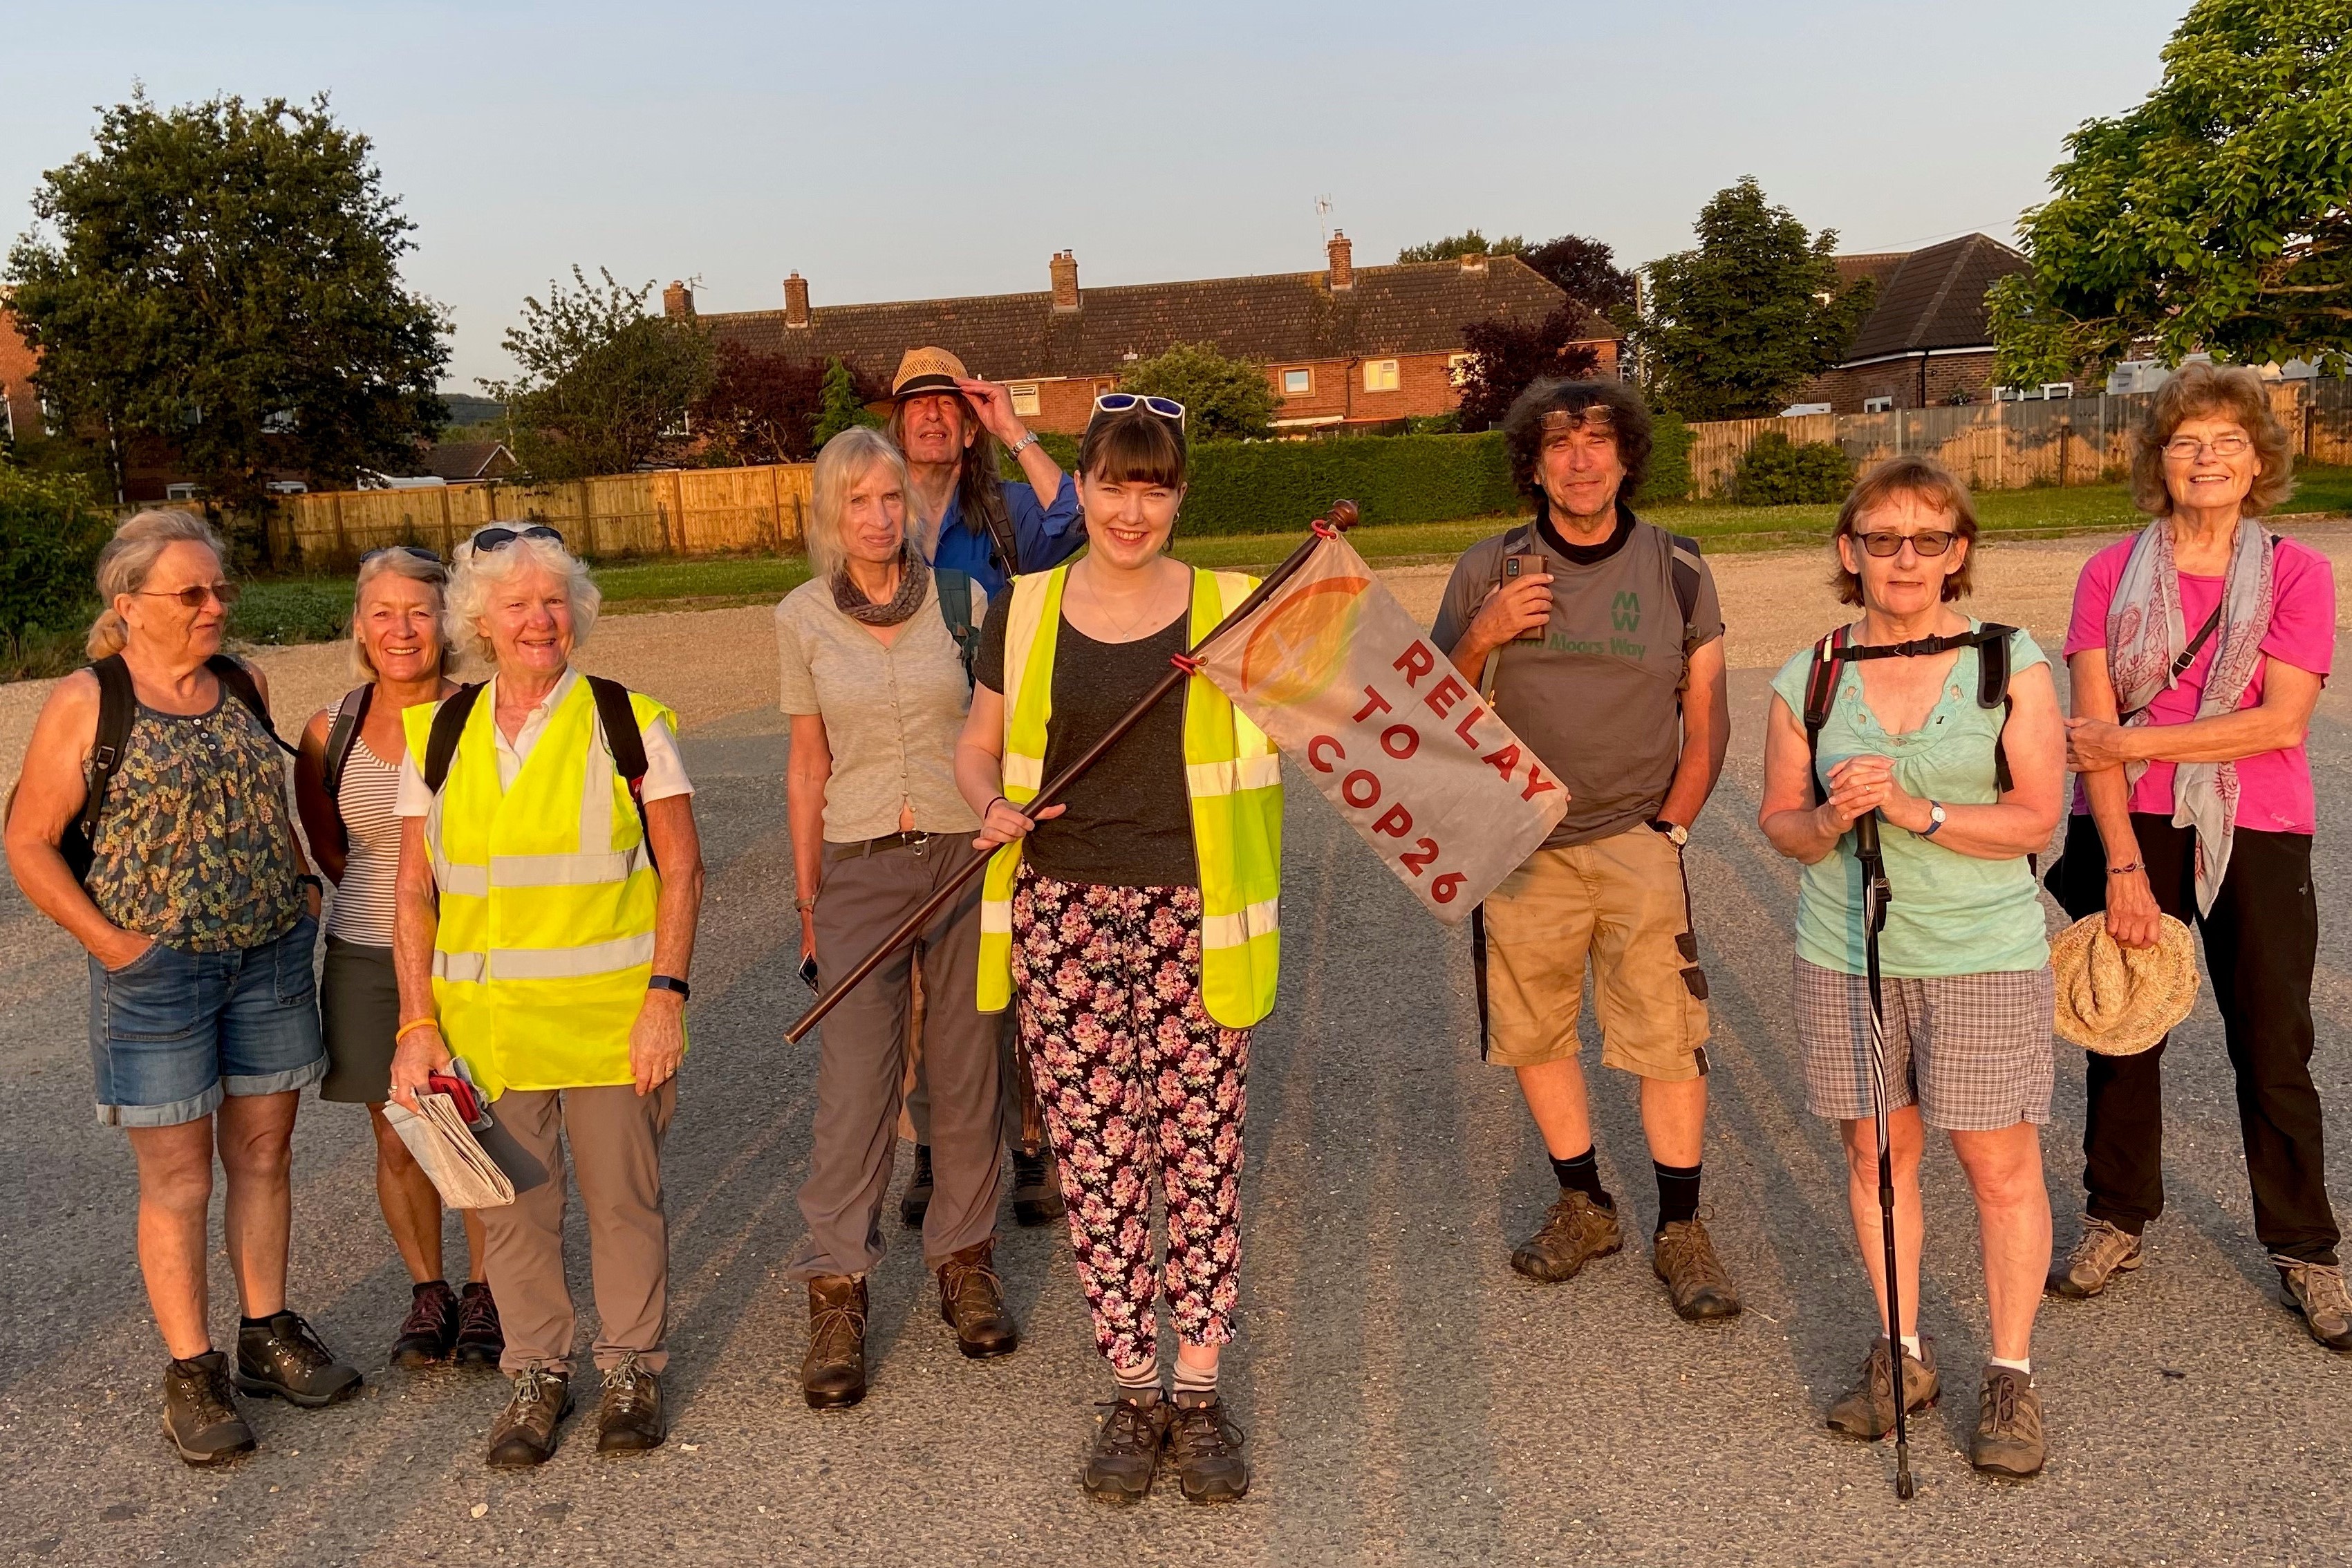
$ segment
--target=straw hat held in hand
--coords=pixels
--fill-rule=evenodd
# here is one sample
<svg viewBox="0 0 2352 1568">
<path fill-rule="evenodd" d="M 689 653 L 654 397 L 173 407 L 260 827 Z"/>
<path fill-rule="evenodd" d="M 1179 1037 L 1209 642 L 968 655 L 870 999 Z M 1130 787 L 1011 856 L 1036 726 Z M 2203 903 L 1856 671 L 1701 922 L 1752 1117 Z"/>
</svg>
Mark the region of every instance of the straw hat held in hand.
<svg viewBox="0 0 2352 1568">
<path fill-rule="evenodd" d="M 2108 935 L 2103 912 L 2086 916 L 2051 940 L 2051 957 L 2055 973 L 2055 1033 L 2094 1053 L 2114 1056 L 2134 1055 L 2151 1048 L 2188 1015 L 2195 1000 L 2199 980 L 2189 929 L 2172 915 L 2160 915 L 2158 941 L 2147 947 L 2123 947 Z"/>
</svg>

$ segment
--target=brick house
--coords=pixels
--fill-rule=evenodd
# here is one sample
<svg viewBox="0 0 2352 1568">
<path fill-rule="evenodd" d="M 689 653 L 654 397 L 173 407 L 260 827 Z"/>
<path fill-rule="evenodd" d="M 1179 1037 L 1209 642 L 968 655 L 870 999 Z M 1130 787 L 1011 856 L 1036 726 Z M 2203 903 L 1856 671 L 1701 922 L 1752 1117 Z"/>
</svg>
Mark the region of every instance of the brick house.
<svg viewBox="0 0 2352 1568">
<path fill-rule="evenodd" d="M 1972 234 L 1914 252 L 1867 253 L 1836 258 L 1842 283 L 1870 276 L 1877 285 L 1877 301 L 1838 364 L 1817 377 L 1790 401 L 1797 404 L 1827 404 L 1835 414 L 1924 407 L 1958 402 L 1989 402 L 1994 398 L 1994 351 L 1985 295 L 2000 278 L 2027 270 L 2031 264 L 2021 253 L 1982 234 Z"/>
<path fill-rule="evenodd" d="M 1115 388 L 1125 367 L 1180 342 L 1209 342 L 1223 354 L 1263 363 L 1276 398 L 1276 427 L 1297 433 L 1448 413 L 1459 405 L 1454 377 L 1465 325 L 1495 318 L 1530 325 L 1548 317 L 1567 297 L 1556 285 L 1516 257 L 1357 268 L 1345 234 L 1332 236 L 1325 270 L 1081 289 L 1074 253 L 1052 257 L 1048 291 L 928 300 L 813 307 L 807 280 L 795 272 L 784 279 L 782 310 L 701 315 L 723 341 L 805 362 L 838 357 L 867 379 L 887 379 L 906 348 L 930 343 L 954 353 L 977 375 L 1010 385 L 1016 413 L 1039 431 L 1076 434 L 1084 428 L 1097 394 Z M 1616 374 L 1621 334 L 1596 315 L 1585 324 L 1601 375 Z M 692 291 L 676 282 L 664 294 L 668 315 L 694 314 Z"/>
<path fill-rule="evenodd" d="M 31 380 L 37 357 L 21 335 L 15 317 L 4 303 L 0 303 L 0 439 L 17 435 L 33 436 L 42 434 L 44 426 L 38 395 Z"/>
</svg>

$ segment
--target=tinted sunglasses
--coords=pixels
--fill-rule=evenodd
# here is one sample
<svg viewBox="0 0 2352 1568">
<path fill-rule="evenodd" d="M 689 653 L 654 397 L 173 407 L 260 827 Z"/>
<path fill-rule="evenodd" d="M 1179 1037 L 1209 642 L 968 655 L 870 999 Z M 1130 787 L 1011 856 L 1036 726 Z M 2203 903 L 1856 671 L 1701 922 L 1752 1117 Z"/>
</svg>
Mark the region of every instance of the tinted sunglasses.
<svg viewBox="0 0 2352 1568">
<path fill-rule="evenodd" d="M 495 552 L 522 538 L 551 540 L 562 547 L 564 543 L 563 537 L 558 530 L 542 522 L 520 527 L 496 526 L 486 528 L 473 535 L 469 542 L 477 553 Z"/>
<path fill-rule="evenodd" d="M 1906 542 L 1920 558 L 1940 557 L 1949 550 L 1956 537 L 1954 532 L 1948 531 L 1925 531 L 1908 535 L 1892 531 L 1856 531 L 1852 536 L 1868 554 L 1881 559 L 1898 556 Z"/>
<path fill-rule="evenodd" d="M 1139 406 L 1159 416 L 1182 423 L 1186 416 L 1185 405 L 1174 400 L 1151 395 L 1112 392 L 1097 395 L 1093 406 L 1097 413 L 1118 414 L 1127 412 Z"/>
<path fill-rule="evenodd" d="M 418 545 L 402 544 L 376 548 L 369 551 L 361 557 L 361 565 L 382 556 L 394 553 L 404 553 L 436 565 L 444 564 L 442 557 L 434 551 Z"/>
<path fill-rule="evenodd" d="M 177 591 L 140 591 L 140 596 L 163 597 L 174 600 L 186 609 L 198 612 L 204 608 L 208 600 L 216 600 L 225 610 L 233 606 L 242 595 L 241 585 L 228 581 L 215 584 L 192 585 Z"/>
</svg>

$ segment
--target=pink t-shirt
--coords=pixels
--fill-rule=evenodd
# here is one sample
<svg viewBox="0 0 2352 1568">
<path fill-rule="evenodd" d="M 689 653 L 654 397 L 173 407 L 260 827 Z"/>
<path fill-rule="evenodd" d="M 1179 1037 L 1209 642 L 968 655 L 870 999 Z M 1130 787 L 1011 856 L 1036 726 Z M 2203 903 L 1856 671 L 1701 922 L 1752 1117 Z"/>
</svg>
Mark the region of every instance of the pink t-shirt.
<svg viewBox="0 0 2352 1568">
<path fill-rule="evenodd" d="M 2281 536 L 2273 558 L 2273 610 L 2263 653 L 2239 708 L 2256 707 L 2263 701 L 2268 659 L 2274 658 L 2325 678 L 2332 667 L 2336 610 L 2331 564 L 2325 555 Z M 2315 830 L 2314 791 L 2305 746 L 2300 744 L 2241 759 L 2236 765 L 2240 789 L 2237 826 L 2252 830 L 2311 834 Z M 2087 563 L 2078 583 L 2063 653 L 2069 658 L 2084 649 L 2104 648 L 2109 605 L 2136 541 L 2136 535 L 2102 550 Z M 2176 684 L 2159 694 L 2149 706 L 2148 720 L 2157 724 L 2183 723 L 2194 719 L 2221 639 L 2219 627 Z M 2226 579 L 2184 574 L 2179 576 L 2185 635 L 2193 637 L 2221 600 Z M 2170 816 L 2174 809 L 2174 763 L 2151 762 L 2132 791 L 2130 810 Z M 2089 801 L 2077 777 L 2074 811 L 2087 814 Z"/>
</svg>

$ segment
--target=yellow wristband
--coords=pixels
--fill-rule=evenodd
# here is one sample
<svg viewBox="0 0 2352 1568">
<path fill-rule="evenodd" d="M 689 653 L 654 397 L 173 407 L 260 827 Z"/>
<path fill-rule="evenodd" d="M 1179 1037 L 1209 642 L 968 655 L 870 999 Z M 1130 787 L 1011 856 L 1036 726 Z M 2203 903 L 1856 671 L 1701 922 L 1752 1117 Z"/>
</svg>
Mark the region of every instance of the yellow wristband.
<svg viewBox="0 0 2352 1568">
<path fill-rule="evenodd" d="M 396 1045 L 413 1032 L 425 1027 L 438 1027 L 437 1017 L 425 1017 L 411 1021 L 400 1026 L 395 1033 L 395 1041 Z"/>
</svg>

